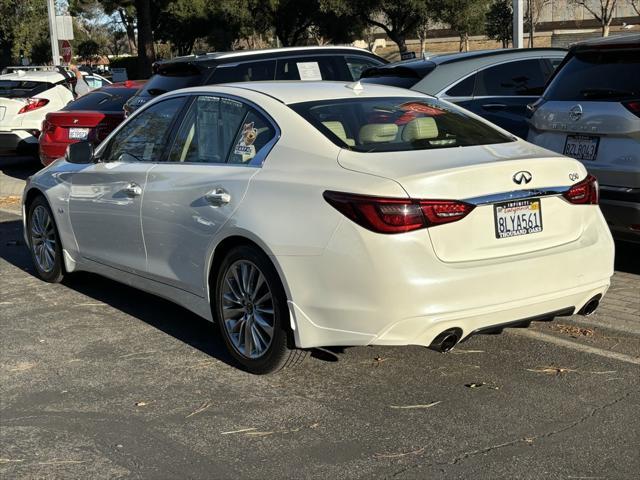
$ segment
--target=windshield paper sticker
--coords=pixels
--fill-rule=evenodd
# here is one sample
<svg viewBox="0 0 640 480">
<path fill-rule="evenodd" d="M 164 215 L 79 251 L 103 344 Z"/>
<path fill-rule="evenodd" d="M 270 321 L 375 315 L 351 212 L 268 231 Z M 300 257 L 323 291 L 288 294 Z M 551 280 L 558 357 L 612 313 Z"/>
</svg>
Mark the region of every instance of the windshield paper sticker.
<svg viewBox="0 0 640 480">
<path fill-rule="evenodd" d="M 297 66 L 300 78 L 300 80 L 307 81 L 313 81 L 322 80 L 322 76 L 320 70 L 318 62 L 298 62 Z"/>
</svg>

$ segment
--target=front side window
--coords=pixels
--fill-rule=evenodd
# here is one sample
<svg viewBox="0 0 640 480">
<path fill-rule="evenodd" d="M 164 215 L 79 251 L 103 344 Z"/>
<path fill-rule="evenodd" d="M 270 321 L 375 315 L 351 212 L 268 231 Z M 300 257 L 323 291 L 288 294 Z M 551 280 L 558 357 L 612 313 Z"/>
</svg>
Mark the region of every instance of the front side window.
<svg viewBox="0 0 640 480">
<path fill-rule="evenodd" d="M 158 161 L 161 157 L 171 124 L 185 102 L 183 96 L 162 101 L 150 107 L 124 124 L 111 140 L 105 153 L 105 159 L 109 161 Z"/>
<path fill-rule="evenodd" d="M 500 143 L 513 141 L 514 138 L 501 133 L 490 126 L 467 115 L 463 110 L 446 104 L 436 99 L 421 97 L 390 97 L 388 98 L 365 98 L 338 100 L 328 100 L 293 104 L 291 107 L 337 145 L 343 148 L 361 152 L 403 151 L 459 147 Z"/>
<path fill-rule="evenodd" d="M 537 59 L 510 62 L 490 67 L 478 72 L 475 84 L 475 96 L 537 96 L 542 93 L 546 80 L 546 76 L 543 70 L 542 63 Z"/>
</svg>

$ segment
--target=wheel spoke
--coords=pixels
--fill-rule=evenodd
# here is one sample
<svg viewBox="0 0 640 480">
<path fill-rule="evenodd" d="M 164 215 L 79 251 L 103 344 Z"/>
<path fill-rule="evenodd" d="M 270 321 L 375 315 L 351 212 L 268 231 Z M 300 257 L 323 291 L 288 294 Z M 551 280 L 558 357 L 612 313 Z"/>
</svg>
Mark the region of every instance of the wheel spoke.
<svg viewBox="0 0 640 480">
<path fill-rule="evenodd" d="M 250 328 L 248 328 L 248 322 L 246 322 L 245 321 L 243 330 L 244 342 L 244 351 L 246 356 L 251 357 L 252 355 L 253 348 L 251 332 L 250 333 Z"/>
<path fill-rule="evenodd" d="M 227 319 L 237 319 L 239 314 L 243 314 L 245 309 L 241 308 L 223 307 L 224 318 Z"/>
<path fill-rule="evenodd" d="M 227 277 L 226 280 L 227 285 L 229 286 L 229 290 L 231 294 L 235 297 L 235 303 L 241 303 L 242 295 L 237 289 L 235 285 L 233 284 L 233 280 Z"/>
<path fill-rule="evenodd" d="M 237 298 L 243 298 L 245 293 L 245 290 L 244 290 L 240 279 L 238 275 L 238 269 L 240 268 L 239 265 L 235 265 L 237 266 L 233 269 L 233 278 L 236 282 L 236 286 L 240 289 L 240 294 Z"/>
<path fill-rule="evenodd" d="M 272 299 L 271 298 L 271 292 L 267 290 L 267 292 L 261 297 L 257 300 L 254 301 L 255 305 L 260 306 L 268 300 Z"/>
<path fill-rule="evenodd" d="M 269 340 L 271 340 L 273 333 L 273 327 L 271 323 L 267 321 L 257 312 L 254 313 L 255 324 L 269 337 Z"/>
</svg>

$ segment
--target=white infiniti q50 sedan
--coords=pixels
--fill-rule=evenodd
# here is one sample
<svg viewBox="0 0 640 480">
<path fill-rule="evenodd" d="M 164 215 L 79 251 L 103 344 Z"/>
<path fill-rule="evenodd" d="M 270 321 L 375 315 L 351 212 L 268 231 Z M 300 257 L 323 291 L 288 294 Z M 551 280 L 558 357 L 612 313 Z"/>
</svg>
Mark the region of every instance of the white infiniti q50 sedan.
<svg viewBox="0 0 640 480">
<path fill-rule="evenodd" d="M 134 113 L 93 152 L 88 143 L 71 144 L 65 156 L 31 177 L 23 197 L 24 234 L 40 278 L 54 283 L 73 271 L 92 271 L 169 299 L 218 324 L 225 343 L 240 366 L 254 373 L 267 373 L 298 361 L 309 347 L 345 345 L 422 345 L 446 352 L 468 336 L 578 312 L 590 314 L 606 291 L 613 273 L 614 243 L 598 206 L 598 186 L 580 162 L 532 145 L 451 104 L 426 95 L 386 86 L 320 82 L 262 82 L 191 88 L 165 94 Z"/>
</svg>

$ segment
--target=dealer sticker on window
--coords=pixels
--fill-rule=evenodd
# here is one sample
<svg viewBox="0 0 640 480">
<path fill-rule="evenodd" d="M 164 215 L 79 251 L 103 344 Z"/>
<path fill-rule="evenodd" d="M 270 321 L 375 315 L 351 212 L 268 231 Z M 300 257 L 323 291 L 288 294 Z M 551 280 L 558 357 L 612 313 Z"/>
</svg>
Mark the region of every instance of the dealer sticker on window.
<svg viewBox="0 0 640 480">
<path fill-rule="evenodd" d="M 528 199 L 524 200 L 517 200 L 495 204 L 494 209 L 495 234 L 498 239 L 530 234 L 541 232 L 543 228 L 542 226 L 541 205 L 540 199 Z"/>
</svg>

